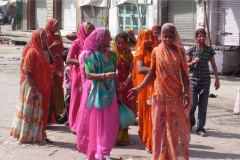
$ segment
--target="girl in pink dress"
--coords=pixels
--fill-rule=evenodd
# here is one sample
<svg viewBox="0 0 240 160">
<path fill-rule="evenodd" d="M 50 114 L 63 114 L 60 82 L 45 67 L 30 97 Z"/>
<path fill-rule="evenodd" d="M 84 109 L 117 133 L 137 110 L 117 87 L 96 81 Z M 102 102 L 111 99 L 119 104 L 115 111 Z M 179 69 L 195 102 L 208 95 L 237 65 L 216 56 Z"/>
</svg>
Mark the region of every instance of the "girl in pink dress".
<svg viewBox="0 0 240 160">
<path fill-rule="evenodd" d="M 70 74 L 71 76 L 71 97 L 69 111 L 69 126 L 72 132 L 75 133 L 76 133 L 76 124 L 75 124 L 77 116 L 78 109 L 80 105 L 80 102 L 82 94 L 82 89 L 81 76 L 78 75 L 79 68 L 79 64 L 78 57 L 81 53 L 82 51 L 85 39 L 88 37 L 95 28 L 91 23 L 85 22 L 80 26 L 78 33 L 78 39 L 77 39 L 73 42 L 69 51 L 68 56 L 66 62 L 67 64 L 71 64 Z"/>
</svg>

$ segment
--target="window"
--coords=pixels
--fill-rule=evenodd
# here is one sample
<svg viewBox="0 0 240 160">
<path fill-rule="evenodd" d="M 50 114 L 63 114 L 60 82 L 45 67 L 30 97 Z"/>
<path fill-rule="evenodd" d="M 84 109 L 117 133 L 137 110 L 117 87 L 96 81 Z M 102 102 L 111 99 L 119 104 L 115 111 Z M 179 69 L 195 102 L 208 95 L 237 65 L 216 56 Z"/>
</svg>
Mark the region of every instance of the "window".
<svg viewBox="0 0 240 160">
<path fill-rule="evenodd" d="M 135 35 L 138 35 L 139 31 L 140 33 L 141 27 L 140 22 L 139 22 L 137 9 L 135 4 L 123 4 L 118 6 L 118 12 L 120 20 L 120 32 L 121 32 L 127 28 L 131 28 L 134 31 Z M 148 28 L 148 5 L 139 5 L 139 8 L 140 14 L 142 18 L 142 22 L 143 28 Z M 117 24 L 117 31 L 119 27 L 119 24 Z"/>
</svg>

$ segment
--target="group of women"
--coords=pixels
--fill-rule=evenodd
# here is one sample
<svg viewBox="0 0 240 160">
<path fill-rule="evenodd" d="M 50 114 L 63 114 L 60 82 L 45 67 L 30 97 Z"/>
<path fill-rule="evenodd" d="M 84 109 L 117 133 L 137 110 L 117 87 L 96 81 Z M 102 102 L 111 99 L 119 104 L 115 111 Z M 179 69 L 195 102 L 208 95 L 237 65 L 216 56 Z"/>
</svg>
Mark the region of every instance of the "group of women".
<svg viewBox="0 0 240 160">
<path fill-rule="evenodd" d="M 123 103 L 137 115 L 138 111 L 139 135 L 143 144 L 152 155 L 152 160 L 189 159 L 189 150 L 190 134 L 191 126 L 195 125 L 194 111 L 199 103 L 199 107 L 197 133 L 202 136 L 207 136 L 203 128 L 205 124 L 207 103 L 210 83 L 210 74 L 208 66 L 209 59 L 212 64 L 216 79 L 215 85 L 217 90 L 220 86 L 215 63 L 213 49 L 205 44 L 207 34 L 203 28 L 196 31 L 196 44 L 189 49 L 186 56 L 185 50 L 181 42 L 180 37 L 174 24 L 167 23 L 162 26 L 153 26 L 152 30 L 146 29 L 141 30 L 137 40 L 132 30 L 127 29 L 115 36 L 113 48 L 110 50 L 111 35 L 109 30 L 105 28 L 95 28 L 93 24 L 85 22 L 79 28 L 77 39 L 72 43 L 66 63 L 71 64 L 71 97 L 69 113 L 69 125 L 71 130 L 76 133 L 78 151 L 87 154 L 88 160 L 103 159 L 110 160 L 110 153 L 115 144 L 127 144 L 130 140 L 127 128 L 119 131 L 119 118 L 118 105 Z M 30 47 L 23 63 L 21 86 L 21 93 L 11 132 L 12 136 L 24 142 L 34 142 L 49 141 L 45 133 L 50 102 L 53 102 L 55 115 L 62 109 L 57 98 L 57 85 L 62 83 L 61 74 L 63 68 L 61 59 L 57 55 L 63 50 L 62 43 L 55 42 L 62 40 L 56 34 L 59 23 L 51 19 L 47 24 L 46 31 L 35 31 L 32 36 Z M 49 57 L 53 59 L 53 64 L 47 61 L 45 49 L 48 48 Z M 132 53 L 133 48 L 136 52 L 134 57 Z"/>
</svg>

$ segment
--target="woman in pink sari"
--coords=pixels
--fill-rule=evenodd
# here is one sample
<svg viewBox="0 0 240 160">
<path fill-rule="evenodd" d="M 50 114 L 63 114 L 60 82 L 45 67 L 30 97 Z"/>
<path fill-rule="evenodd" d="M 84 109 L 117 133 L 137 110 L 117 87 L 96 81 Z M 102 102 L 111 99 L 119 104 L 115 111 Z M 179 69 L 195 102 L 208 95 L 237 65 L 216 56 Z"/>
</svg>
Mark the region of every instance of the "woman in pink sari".
<svg viewBox="0 0 240 160">
<path fill-rule="evenodd" d="M 85 22 L 80 26 L 78 33 L 78 39 L 77 39 L 73 42 L 69 51 L 68 56 L 66 62 L 67 64 L 71 64 L 71 68 L 70 72 L 71 78 L 71 97 L 69 111 L 69 126 L 72 132 L 75 133 L 76 133 L 76 124 L 75 124 L 77 116 L 78 109 L 80 105 L 80 102 L 82 94 L 82 89 L 81 78 L 82 77 L 78 76 L 79 66 L 78 56 L 81 54 L 83 47 L 85 39 L 88 37 L 95 28 L 91 23 Z"/>
<path fill-rule="evenodd" d="M 119 116 L 117 100 L 120 96 L 120 92 L 117 92 L 119 87 L 117 81 L 115 81 L 117 77 L 115 72 L 117 65 L 117 53 L 108 51 L 104 48 L 111 46 L 110 45 L 111 38 L 109 30 L 102 28 L 97 28 L 86 40 L 84 46 L 84 50 L 79 57 L 80 65 L 81 76 L 82 80 L 83 88 L 82 98 L 80 107 L 78 111 L 77 141 L 77 145 L 78 151 L 87 154 L 88 160 L 103 159 L 110 160 L 109 156 L 111 151 L 115 144 L 119 128 Z M 103 87 L 96 87 L 100 85 Z"/>
</svg>

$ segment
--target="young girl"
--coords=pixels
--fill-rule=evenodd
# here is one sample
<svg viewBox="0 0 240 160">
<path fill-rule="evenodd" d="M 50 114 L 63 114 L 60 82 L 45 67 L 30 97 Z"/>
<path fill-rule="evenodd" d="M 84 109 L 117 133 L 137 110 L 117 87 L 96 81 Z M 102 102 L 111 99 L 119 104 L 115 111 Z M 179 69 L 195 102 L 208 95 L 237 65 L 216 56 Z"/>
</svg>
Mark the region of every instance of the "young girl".
<svg viewBox="0 0 240 160">
<path fill-rule="evenodd" d="M 134 107 L 136 107 L 136 105 L 134 101 L 132 100 L 128 100 L 127 97 L 128 92 L 133 86 L 131 79 L 132 79 L 132 71 L 134 66 L 133 61 L 133 56 L 127 42 L 127 35 L 121 33 L 117 35 L 114 40 L 114 47 L 115 51 L 117 54 L 117 72 L 118 80 L 120 84 L 121 93 L 122 97 L 122 103 L 126 105 L 129 109 L 133 110 Z M 117 143 L 123 143 L 128 142 L 130 141 L 128 131 L 128 127 L 118 132 Z"/>
</svg>

